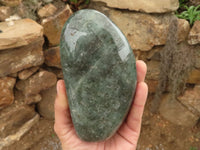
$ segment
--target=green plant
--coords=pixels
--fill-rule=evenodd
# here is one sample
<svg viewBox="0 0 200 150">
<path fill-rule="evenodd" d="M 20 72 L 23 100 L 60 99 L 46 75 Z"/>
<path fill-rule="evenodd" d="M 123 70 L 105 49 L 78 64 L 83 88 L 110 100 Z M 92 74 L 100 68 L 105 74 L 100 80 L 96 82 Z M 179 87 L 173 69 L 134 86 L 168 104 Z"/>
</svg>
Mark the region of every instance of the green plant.
<svg viewBox="0 0 200 150">
<path fill-rule="evenodd" d="M 197 150 L 199 149 L 195 147 L 191 147 L 190 150 Z"/>
<path fill-rule="evenodd" d="M 200 10 L 200 5 L 199 5 L 195 7 L 196 6 L 191 6 L 189 7 L 185 5 L 184 8 L 185 6 L 186 10 L 179 14 L 177 14 L 175 15 L 179 18 L 188 20 L 191 25 L 193 25 L 195 21 L 200 20 L 200 12 L 199 8 Z"/>
<path fill-rule="evenodd" d="M 77 10 L 83 9 L 83 8 L 87 7 L 90 1 L 91 0 L 68 0 L 68 1 L 70 4 L 72 8 L 72 9 L 76 11 Z"/>
<path fill-rule="evenodd" d="M 184 8 L 185 7 L 187 2 L 189 1 L 187 0 L 179 0 L 179 8 Z"/>
<path fill-rule="evenodd" d="M 55 136 L 55 134 L 52 134 L 52 138 L 56 137 Z"/>
</svg>

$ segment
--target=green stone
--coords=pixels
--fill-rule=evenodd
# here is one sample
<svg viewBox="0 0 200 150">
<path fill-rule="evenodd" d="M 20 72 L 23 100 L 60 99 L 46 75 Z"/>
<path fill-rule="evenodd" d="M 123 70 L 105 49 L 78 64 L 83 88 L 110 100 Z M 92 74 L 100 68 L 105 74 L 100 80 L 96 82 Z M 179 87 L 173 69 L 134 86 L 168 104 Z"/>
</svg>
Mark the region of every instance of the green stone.
<svg viewBox="0 0 200 150">
<path fill-rule="evenodd" d="M 60 49 L 61 51 L 61 61 L 67 93 L 72 120 L 77 134 L 83 141 L 99 141 L 106 140 L 114 134 L 123 122 L 131 106 L 135 91 L 137 81 L 136 72 L 135 59 L 131 48 L 125 37 L 116 25 L 108 18 L 103 14 L 94 10 L 85 9 L 77 12 L 71 16 L 64 26 L 61 37 Z"/>
</svg>

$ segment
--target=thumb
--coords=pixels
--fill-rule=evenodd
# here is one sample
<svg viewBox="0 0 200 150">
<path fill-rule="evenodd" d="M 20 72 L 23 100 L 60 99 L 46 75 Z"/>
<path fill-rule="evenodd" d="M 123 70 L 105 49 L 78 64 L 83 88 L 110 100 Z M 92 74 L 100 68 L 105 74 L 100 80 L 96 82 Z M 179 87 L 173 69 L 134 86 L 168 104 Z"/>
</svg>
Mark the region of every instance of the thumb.
<svg viewBox="0 0 200 150">
<path fill-rule="evenodd" d="M 58 136 L 58 137 L 63 136 L 70 130 L 72 126 L 72 122 L 70 114 L 69 109 L 68 101 L 65 87 L 64 80 L 59 80 L 57 83 L 57 94 L 54 107 L 55 109 L 55 120 L 54 129 Z"/>
</svg>

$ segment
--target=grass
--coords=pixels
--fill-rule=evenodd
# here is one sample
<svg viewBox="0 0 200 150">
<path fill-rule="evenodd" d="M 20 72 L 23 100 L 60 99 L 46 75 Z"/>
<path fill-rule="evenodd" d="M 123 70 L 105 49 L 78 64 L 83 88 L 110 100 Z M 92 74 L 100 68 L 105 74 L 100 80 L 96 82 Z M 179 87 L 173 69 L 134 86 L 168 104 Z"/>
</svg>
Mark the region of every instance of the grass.
<svg viewBox="0 0 200 150">
<path fill-rule="evenodd" d="M 200 20 L 200 5 L 199 5 L 195 7 L 196 6 L 192 6 L 188 7 L 186 4 L 184 7 L 186 10 L 180 13 L 181 14 L 176 13 L 176 15 L 178 18 L 185 19 L 189 21 L 190 25 L 193 25 L 195 21 Z"/>
<path fill-rule="evenodd" d="M 187 5 L 185 4 L 189 1 L 187 0 L 179 0 L 179 8 L 182 8 Z"/>
</svg>

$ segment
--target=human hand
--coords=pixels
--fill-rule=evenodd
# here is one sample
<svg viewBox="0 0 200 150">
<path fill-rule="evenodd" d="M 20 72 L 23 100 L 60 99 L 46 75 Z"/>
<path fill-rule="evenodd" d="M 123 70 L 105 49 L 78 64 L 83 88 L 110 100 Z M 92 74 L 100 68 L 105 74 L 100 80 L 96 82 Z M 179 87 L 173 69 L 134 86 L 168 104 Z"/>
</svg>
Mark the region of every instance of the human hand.
<svg viewBox="0 0 200 150">
<path fill-rule="evenodd" d="M 55 102 L 55 122 L 54 129 L 60 140 L 61 141 L 63 150 L 136 150 L 138 140 L 140 133 L 142 118 L 143 112 L 147 97 L 148 89 L 147 85 L 144 81 L 147 69 L 146 64 L 142 61 L 136 61 L 137 75 L 137 80 L 138 80 L 135 97 L 130 111 L 126 119 L 116 133 L 109 139 L 105 141 L 99 142 L 87 142 L 80 140 L 76 134 L 71 118 L 68 103 L 66 92 L 65 85 L 63 80 L 59 80 L 57 84 L 57 96 Z"/>
</svg>

